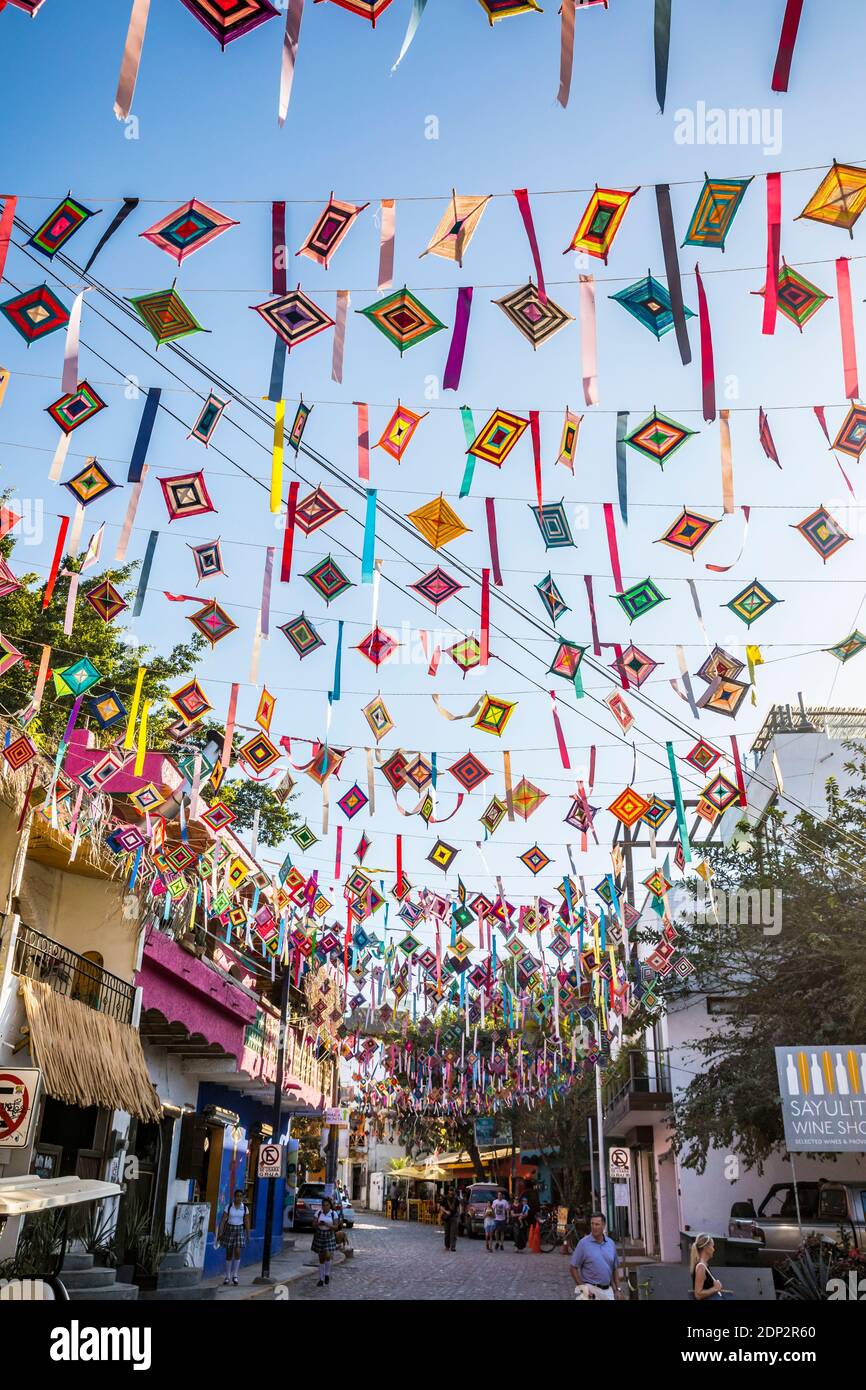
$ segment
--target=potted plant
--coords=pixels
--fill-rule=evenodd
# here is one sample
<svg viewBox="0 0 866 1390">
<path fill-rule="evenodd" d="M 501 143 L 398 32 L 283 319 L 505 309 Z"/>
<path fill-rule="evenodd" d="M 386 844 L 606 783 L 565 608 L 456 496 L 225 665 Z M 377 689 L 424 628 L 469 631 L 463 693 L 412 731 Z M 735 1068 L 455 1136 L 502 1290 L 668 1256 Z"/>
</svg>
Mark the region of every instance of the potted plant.
<svg viewBox="0 0 866 1390">
<path fill-rule="evenodd" d="M 107 1209 L 101 1209 L 97 1203 L 88 1203 L 79 1209 L 75 1222 L 70 1228 L 70 1236 L 84 1252 L 93 1256 L 95 1266 L 110 1267 L 115 1266 L 117 1259 L 117 1243 L 115 1237 L 115 1228 L 116 1224 L 113 1212 Z"/>
</svg>

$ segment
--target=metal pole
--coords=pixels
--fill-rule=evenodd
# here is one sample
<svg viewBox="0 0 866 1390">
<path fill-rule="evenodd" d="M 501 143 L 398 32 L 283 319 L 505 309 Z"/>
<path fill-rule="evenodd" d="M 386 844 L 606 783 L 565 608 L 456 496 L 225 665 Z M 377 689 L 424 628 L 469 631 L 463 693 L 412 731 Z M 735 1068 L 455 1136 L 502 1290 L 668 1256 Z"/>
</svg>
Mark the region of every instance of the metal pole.
<svg viewBox="0 0 866 1390">
<path fill-rule="evenodd" d="M 282 976 L 279 1032 L 271 1125 L 272 1129 L 271 1141 L 278 1144 L 280 1135 L 280 1122 L 285 1056 L 289 999 L 290 971 L 285 965 Z M 267 1183 L 265 1227 L 261 1274 L 260 1278 L 262 1282 L 270 1282 L 270 1268 L 275 1196 L 276 1178 L 268 1178 Z"/>
<path fill-rule="evenodd" d="M 604 1148 L 603 1113 L 602 1096 L 599 1067 L 596 1063 L 595 1072 L 597 1123 L 598 1151 L 599 1201 L 599 1211 L 607 1217 L 607 1189 L 605 1155 Z"/>
<path fill-rule="evenodd" d="M 335 1184 L 337 1176 L 339 1127 L 332 1125 L 330 1129 L 326 1158 L 326 1184 Z M 336 1107 L 339 1100 L 339 1063 L 335 1054 L 333 1062 L 333 1075 L 331 1099 L 332 1107 Z"/>
<path fill-rule="evenodd" d="M 597 1193 L 595 1176 L 594 1155 L 594 1148 L 592 1118 L 589 1114 L 587 1117 L 588 1139 L 589 1162 L 591 1191 L 591 1206 L 592 1210 L 596 1210 L 596 1193 Z"/>
<path fill-rule="evenodd" d="M 804 1240 L 798 1190 L 794 1158 L 794 1154 L 788 1153 L 791 1160 L 792 1173 L 797 1221 L 801 1244 Z"/>
</svg>

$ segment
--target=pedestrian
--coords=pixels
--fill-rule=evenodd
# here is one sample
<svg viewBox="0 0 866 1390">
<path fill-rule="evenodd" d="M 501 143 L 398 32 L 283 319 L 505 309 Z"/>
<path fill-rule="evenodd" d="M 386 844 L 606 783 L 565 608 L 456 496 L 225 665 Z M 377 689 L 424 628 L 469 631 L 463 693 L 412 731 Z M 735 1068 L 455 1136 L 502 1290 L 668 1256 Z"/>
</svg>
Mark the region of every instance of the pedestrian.
<svg viewBox="0 0 866 1390">
<path fill-rule="evenodd" d="M 389 1195 L 390 1211 L 391 1220 L 397 1220 L 399 1209 L 399 1191 L 396 1184 L 392 1184 Z"/>
<path fill-rule="evenodd" d="M 456 1252 L 458 1231 L 462 1207 L 462 1201 L 460 1192 L 455 1186 L 449 1193 L 444 1196 L 440 1204 L 440 1209 L 444 1225 L 445 1251 L 450 1252 Z"/>
<path fill-rule="evenodd" d="M 487 1251 L 493 1252 L 493 1240 L 496 1223 L 493 1205 L 489 1200 L 484 1212 L 484 1227 L 485 1243 Z"/>
<path fill-rule="evenodd" d="M 715 1248 L 713 1238 L 706 1234 L 698 1234 L 690 1249 L 690 1270 L 693 1281 L 692 1297 L 697 1301 L 724 1301 L 733 1300 L 735 1296 L 731 1291 L 724 1289 L 720 1281 L 714 1278 L 709 1267 L 709 1262 L 713 1257 Z"/>
<path fill-rule="evenodd" d="M 241 1252 L 245 1245 L 249 1232 L 249 1210 L 244 1201 L 244 1190 L 239 1188 L 234 1193 L 232 1203 L 225 1209 L 219 1227 L 216 1243 L 224 1248 L 226 1261 L 226 1272 L 223 1285 L 227 1287 L 230 1283 L 237 1286 Z"/>
<path fill-rule="evenodd" d="M 616 1245 L 605 1232 L 606 1219 L 601 1213 L 593 1213 L 590 1224 L 590 1234 L 578 1241 L 570 1262 L 571 1274 L 579 1296 L 600 1300 L 613 1300 L 620 1296 Z"/>
<path fill-rule="evenodd" d="M 508 1218 L 510 1209 L 508 1200 L 504 1192 L 500 1190 L 492 1204 L 495 1221 L 495 1234 L 496 1242 L 494 1247 L 498 1250 L 503 1250 Z"/>
<path fill-rule="evenodd" d="M 331 1258 L 336 1249 L 336 1231 L 338 1219 L 330 1198 L 323 1196 L 320 1209 L 315 1216 L 312 1249 L 319 1256 L 319 1278 L 317 1287 L 328 1285 L 330 1281 Z"/>
<path fill-rule="evenodd" d="M 513 1225 L 515 1250 L 521 1252 L 525 1249 L 528 1235 L 528 1221 L 529 1209 L 524 1196 L 520 1195 L 515 1197 L 511 1207 L 512 1227 Z"/>
</svg>

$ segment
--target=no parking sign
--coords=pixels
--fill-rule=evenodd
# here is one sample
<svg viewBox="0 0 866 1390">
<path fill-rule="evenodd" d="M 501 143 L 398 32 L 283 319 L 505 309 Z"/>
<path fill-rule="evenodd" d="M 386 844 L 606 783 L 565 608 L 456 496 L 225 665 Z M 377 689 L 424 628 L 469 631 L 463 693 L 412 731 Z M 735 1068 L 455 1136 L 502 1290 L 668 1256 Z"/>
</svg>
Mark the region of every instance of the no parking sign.
<svg viewBox="0 0 866 1390">
<path fill-rule="evenodd" d="M 272 1143 L 267 1143 L 260 1146 L 258 1158 L 258 1178 L 278 1178 L 283 1177 L 285 1149 L 283 1145 Z"/>
<path fill-rule="evenodd" d="M 0 1072 L 0 1146 L 17 1147 L 26 1146 L 38 1093 L 41 1073 L 38 1069 L 19 1069 L 21 1070 Z"/>
</svg>

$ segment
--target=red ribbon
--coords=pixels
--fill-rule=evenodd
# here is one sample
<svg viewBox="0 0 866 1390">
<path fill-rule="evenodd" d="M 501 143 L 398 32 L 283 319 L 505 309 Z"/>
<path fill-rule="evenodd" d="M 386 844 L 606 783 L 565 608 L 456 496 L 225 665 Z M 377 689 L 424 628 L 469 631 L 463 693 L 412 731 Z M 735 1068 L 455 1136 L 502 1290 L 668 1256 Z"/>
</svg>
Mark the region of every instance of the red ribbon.
<svg viewBox="0 0 866 1390">
<path fill-rule="evenodd" d="M 51 566 L 43 595 L 42 604 L 43 611 L 48 608 L 54 589 L 64 551 L 64 547 L 70 524 L 70 518 L 66 515 L 61 515 L 58 535 Z"/>
<path fill-rule="evenodd" d="M 747 796 L 740 755 L 736 736 L 730 736 L 737 785 L 739 790 L 739 804 L 743 807 L 747 807 Z"/>
<path fill-rule="evenodd" d="M 500 566 L 495 510 L 495 503 L 493 498 L 487 497 L 485 503 L 491 564 L 494 584 L 498 587 L 502 587 L 503 581 Z"/>
<path fill-rule="evenodd" d="M 589 608 L 594 656 L 600 656 L 602 654 L 599 636 L 591 575 L 585 575 L 584 580 L 586 588 Z"/>
<path fill-rule="evenodd" d="M 781 174 L 777 172 L 766 174 L 767 194 L 767 263 L 764 296 L 764 310 L 762 332 L 766 335 L 774 334 L 777 314 L 778 284 L 780 265 L 781 223 Z"/>
<path fill-rule="evenodd" d="M 527 189 L 513 189 L 527 234 L 534 263 L 538 287 L 539 297 L 543 303 L 547 303 L 547 294 L 545 286 L 539 248 Z"/>
<path fill-rule="evenodd" d="M 299 484 L 299 480 L 293 480 L 289 486 L 287 510 L 281 560 L 280 580 L 284 583 L 290 582 L 291 576 L 295 522 Z"/>
<path fill-rule="evenodd" d="M 286 238 L 286 201 L 273 201 L 272 206 L 272 291 L 274 295 L 285 295 L 287 290 L 287 282 L 286 261 L 287 257 Z"/>
<path fill-rule="evenodd" d="M 540 435 L 540 419 L 538 410 L 530 410 L 529 414 L 534 463 L 536 493 L 539 510 L 543 507 L 541 446 Z"/>
<path fill-rule="evenodd" d="M 713 341 L 707 301 L 698 263 L 695 268 L 699 314 L 703 416 L 705 421 L 712 422 L 716 417 L 716 404 Z"/>
<path fill-rule="evenodd" d="M 6 195 L 2 216 L 0 216 L 0 280 L 3 275 L 13 227 L 17 201 L 17 196 Z"/>
<path fill-rule="evenodd" d="M 480 656 L 479 665 L 486 666 L 489 662 L 489 627 L 490 605 L 490 568 L 482 568 L 482 576 L 480 622 L 481 627 L 480 634 Z"/>
<path fill-rule="evenodd" d="M 604 503 L 603 507 L 612 574 L 617 593 L 623 593 L 624 587 L 622 579 L 615 526 L 615 520 L 612 503 Z M 588 587 L 590 597 L 591 611 L 593 611 L 591 588 L 591 583 Z M 591 579 L 587 575 L 587 580 Z"/>
<path fill-rule="evenodd" d="M 554 691 L 550 691 L 552 706 L 552 716 L 562 765 L 564 769 L 570 770 L 571 766 L 562 728 L 556 705 L 556 696 Z"/>
<path fill-rule="evenodd" d="M 850 275 L 850 262 L 845 256 L 836 260 L 837 290 L 842 348 L 845 396 L 852 400 L 859 398 L 858 374 Z"/>
<path fill-rule="evenodd" d="M 787 0 L 771 86 L 774 92 L 787 92 L 793 53 L 796 42 L 804 0 Z"/>
<path fill-rule="evenodd" d="M 767 416 L 763 409 L 759 407 L 759 441 L 766 456 L 781 469 L 781 465 L 772 434 Z"/>
<path fill-rule="evenodd" d="M 397 833 L 396 838 L 396 867 L 397 891 L 398 895 L 402 893 L 403 883 L 402 843 L 402 835 Z"/>
</svg>

